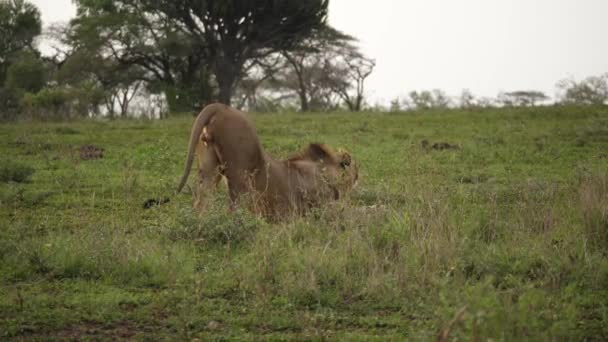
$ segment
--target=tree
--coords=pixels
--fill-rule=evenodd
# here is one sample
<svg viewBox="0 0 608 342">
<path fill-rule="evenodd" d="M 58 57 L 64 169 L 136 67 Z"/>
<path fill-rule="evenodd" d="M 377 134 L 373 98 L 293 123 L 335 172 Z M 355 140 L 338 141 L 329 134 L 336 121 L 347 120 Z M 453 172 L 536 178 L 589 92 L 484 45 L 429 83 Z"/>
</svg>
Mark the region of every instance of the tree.
<svg viewBox="0 0 608 342">
<path fill-rule="evenodd" d="M 526 91 L 516 91 L 503 93 L 499 94 L 498 99 L 503 105 L 508 106 L 524 107 L 527 106 L 535 106 L 539 102 L 549 99 L 543 92 L 531 90 Z"/>
<path fill-rule="evenodd" d="M 411 101 L 411 102 L 416 109 L 428 109 L 432 107 L 432 105 L 433 101 L 431 92 L 427 91 L 423 91 L 419 93 L 418 91 L 412 91 L 409 93 L 409 97 Z"/>
<path fill-rule="evenodd" d="M 432 108 L 435 108 L 444 109 L 449 107 L 451 102 L 449 98 L 444 91 L 443 91 L 439 89 L 435 89 L 432 91 L 433 97 Z"/>
<path fill-rule="evenodd" d="M 72 22 L 81 41 L 92 42 L 108 51 L 121 63 L 139 64 L 163 84 L 175 87 L 184 84 L 189 91 L 192 86 L 209 83 L 208 72 L 212 73 L 219 89 L 218 97 L 221 102 L 230 103 L 235 86 L 242 77 L 245 65 L 249 61 L 292 46 L 305 37 L 315 28 L 324 24 L 327 13 L 328 0 L 202 0 L 198 1 L 184 0 L 76 0 L 78 7 L 77 19 Z M 171 102 L 171 89 L 167 89 L 168 97 Z"/>
<path fill-rule="evenodd" d="M 33 44 L 34 38 L 41 33 L 41 25 L 40 12 L 34 5 L 23 0 L 5 0 L 0 2 L 0 86 L 4 81 L 11 57 L 15 54 L 24 50 L 35 51 Z"/>
<path fill-rule="evenodd" d="M 258 105 L 258 94 L 260 90 L 267 88 L 268 81 L 284 67 L 284 62 L 279 54 L 275 53 L 261 59 L 253 59 L 245 69 L 247 76 L 240 80 L 235 91 L 235 95 L 237 98 L 236 108 L 258 111 L 261 109 Z"/>
<path fill-rule="evenodd" d="M 561 94 L 560 102 L 566 104 L 591 105 L 600 105 L 608 103 L 608 73 L 598 76 L 591 76 L 579 82 L 572 79 L 565 79 L 558 82 L 557 86 Z"/>
<path fill-rule="evenodd" d="M 435 89 L 431 91 L 425 90 L 421 92 L 413 91 L 409 93 L 410 102 L 414 108 L 419 110 L 430 109 L 444 109 L 449 107 L 450 101 L 448 97 L 441 89 Z"/>
<path fill-rule="evenodd" d="M 30 92 L 34 93 L 40 91 L 45 86 L 46 80 L 46 67 L 41 59 L 33 53 L 29 52 L 22 52 L 17 54 L 14 62 L 9 66 L 6 74 L 5 87 L 13 89 L 17 89 L 24 92 Z"/>
<path fill-rule="evenodd" d="M 40 91 L 34 94 L 30 93 L 26 93 L 23 97 L 20 102 L 23 112 L 33 117 L 44 119 L 68 119 L 76 117 L 89 117 L 91 113 L 95 113 L 98 109 L 100 104 L 103 100 L 104 95 L 97 85 L 88 82 L 84 82 L 77 87 L 73 87 L 66 85 L 54 85 L 45 87 Z"/>
<path fill-rule="evenodd" d="M 397 97 L 390 101 L 389 108 L 388 107 L 389 112 L 393 113 L 400 112 L 402 109 L 402 105 L 399 98 Z"/>
<path fill-rule="evenodd" d="M 326 20 L 328 0 L 268 0 L 246 1 L 242 0 L 202 1 L 195 6 L 188 1 L 182 0 L 179 5 L 172 5 L 164 8 L 170 17 L 182 24 L 188 34 L 196 38 L 204 47 L 205 54 L 210 62 L 219 87 L 219 101 L 230 105 L 233 90 L 242 75 L 244 65 L 247 61 L 267 55 L 272 52 L 289 49 L 301 40 L 307 37 L 314 29 L 322 26 Z"/>
<path fill-rule="evenodd" d="M 323 70 L 327 82 L 331 88 L 344 102 L 347 106 L 349 110 L 357 112 L 361 110 L 364 100 L 364 87 L 365 81 L 371 74 L 375 66 L 375 61 L 362 55 L 356 47 L 350 44 L 347 44 L 339 48 L 335 57 L 325 63 Z"/>
<path fill-rule="evenodd" d="M 472 92 L 468 89 L 463 89 L 460 98 L 459 103 L 460 101 L 460 107 L 464 109 L 469 109 L 474 108 L 478 105 L 477 104 L 475 97 Z"/>
<path fill-rule="evenodd" d="M 274 74 L 268 85 L 277 93 L 282 97 L 296 97 L 301 112 L 316 111 L 326 111 L 338 106 L 337 99 L 334 99 L 334 94 L 328 82 L 323 65 L 326 60 L 321 54 L 304 54 L 297 57 L 291 56 L 286 60 L 285 67 L 280 71 Z"/>
<path fill-rule="evenodd" d="M 25 92 L 38 89 L 44 84 L 44 76 L 43 67 L 36 50 L 33 45 L 34 39 L 41 31 L 40 13 L 35 6 L 23 0 L 0 0 L 0 118 L 5 119 L 10 118 L 18 112 L 19 102 Z"/>
<path fill-rule="evenodd" d="M 284 72 L 274 79 L 281 85 L 297 93 L 300 104 L 300 111 L 305 112 L 311 110 L 320 110 L 330 104 L 323 104 L 322 98 L 327 97 L 327 93 L 329 86 L 328 81 L 331 79 L 325 75 L 326 69 L 334 69 L 329 67 L 330 61 L 336 57 L 337 50 L 355 39 L 329 26 L 323 26 L 313 31 L 309 37 L 300 41 L 298 45 L 289 50 L 285 49 L 280 52 L 285 61 L 285 65 Z M 311 102 L 315 102 L 316 105 L 311 106 Z"/>
<path fill-rule="evenodd" d="M 61 40 L 61 45 L 70 47 L 71 51 L 62 51 L 63 56 L 79 53 L 95 57 L 126 69 L 134 67 L 144 71 L 132 82 L 141 81 L 145 83 L 147 89 L 153 93 L 164 93 L 172 112 L 197 110 L 207 103 L 211 102 L 215 92 L 210 73 L 204 64 L 201 49 L 190 37 L 181 32 L 176 23 L 163 14 L 150 8 L 145 1 L 113 1 L 77 0 L 77 16 L 70 24 L 70 28 Z"/>
<path fill-rule="evenodd" d="M 140 81 L 144 72 L 138 65 L 123 65 L 111 58 L 105 58 L 90 51 L 84 49 L 72 52 L 61 64 L 57 73 L 57 80 L 60 84 L 78 87 L 84 83 L 95 86 L 104 94 L 103 101 L 107 113 L 110 118 L 114 118 L 117 114 L 122 117 L 126 117 L 129 109 L 129 105 L 138 91 L 142 86 L 142 81 Z"/>
<path fill-rule="evenodd" d="M 284 61 L 284 66 L 274 75 L 270 84 L 274 86 L 277 92 L 285 91 L 295 93 L 300 105 L 300 112 L 331 110 L 339 107 L 341 102 L 352 111 L 360 111 L 364 101 L 364 81 L 371 73 L 375 64 L 373 60 L 365 57 L 352 42 L 356 39 L 329 26 L 325 26 L 311 32 L 313 33 L 292 49 L 280 51 Z"/>
</svg>

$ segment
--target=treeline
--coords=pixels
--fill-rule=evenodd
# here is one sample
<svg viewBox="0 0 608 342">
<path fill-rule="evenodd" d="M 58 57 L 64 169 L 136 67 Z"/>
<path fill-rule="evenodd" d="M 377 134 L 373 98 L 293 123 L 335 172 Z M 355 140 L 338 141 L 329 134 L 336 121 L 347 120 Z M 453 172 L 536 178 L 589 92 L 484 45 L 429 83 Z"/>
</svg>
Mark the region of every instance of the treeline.
<svg viewBox="0 0 608 342">
<path fill-rule="evenodd" d="M 354 38 L 331 27 L 326 23 L 328 0 L 225 0 L 219 1 L 159 0 L 76 0 L 77 16 L 68 23 L 53 26 L 42 32 L 39 9 L 24 0 L 0 1 L 0 45 L 0 112 L 3 119 L 22 117 L 65 118 L 102 115 L 122 117 L 132 114 L 162 116 L 169 112 L 186 112 L 197 111 L 206 104 L 218 101 L 249 110 L 268 111 L 285 108 L 307 111 L 322 111 L 342 108 L 358 112 L 364 105 L 364 82 L 374 69 L 375 62 L 361 53 Z M 51 56 L 42 56 L 33 42 L 42 38 L 55 50 Z"/>
<path fill-rule="evenodd" d="M 133 116 L 164 117 L 170 112 L 197 112 L 206 104 L 218 101 L 251 111 L 318 111 L 403 110 L 458 107 L 477 108 L 500 106 L 532 106 L 545 103 L 604 104 L 608 101 L 608 74 L 592 77 L 579 81 L 569 79 L 558 82 L 558 96 L 553 100 L 540 91 L 517 91 L 502 93 L 495 98 L 477 97 L 465 89 L 459 97 L 450 97 L 440 90 L 410 92 L 408 96 L 393 100 L 389 107 L 369 104 L 365 97 L 365 82 L 374 70 L 375 61 L 361 52 L 354 37 L 330 27 L 326 22 L 328 0 L 154 0 L 74 0 L 77 10 L 76 17 L 66 24 L 58 24 L 42 30 L 39 9 L 25 0 L 1 0 L 0 5 L 0 120 L 23 118 L 45 118 L 59 119 L 96 116 L 119 117 Z M 54 52 L 44 57 L 37 47 L 36 41 L 44 41 Z"/>
<path fill-rule="evenodd" d="M 505 107 L 527 107 L 550 104 L 559 105 L 603 105 L 608 104 L 608 72 L 599 76 L 591 76 L 579 81 L 570 78 L 561 80 L 556 84 L 556 95 L 553 99 L 541 91 L 531 90 L 523 90 L 499 93 L 495 98 L 475 96 L 469 89 L 464 89 L 458 97 L 449 96 L 443 91 L 438 89 L 419 91 L 413 91 L 404 97 L 393 99 L 387 109 L 380 105 L 373 106 L 370 110 L 395 112 L 400 111 L 456 108 L 467 109 Z"/>
</svg>

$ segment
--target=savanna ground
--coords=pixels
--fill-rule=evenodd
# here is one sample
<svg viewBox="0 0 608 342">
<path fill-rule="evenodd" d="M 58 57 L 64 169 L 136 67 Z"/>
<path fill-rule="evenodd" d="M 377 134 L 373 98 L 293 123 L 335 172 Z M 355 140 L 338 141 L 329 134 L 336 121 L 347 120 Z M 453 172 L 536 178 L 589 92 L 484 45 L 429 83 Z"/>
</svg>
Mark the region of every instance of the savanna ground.
<svg viewBox="0 0 608 342">
<path fill-rule="evenodd" d="M 255 114 L 254 119 L 266 150 L 281 158 L 314 140 L 348 148 L 360 164 L 361 182 L 350 198 L 292 222 L 272 225 L 245 212 L 226 213 L 226 191 L 220 191 L 210 212 L 199 218 L 192 208 L 192 194 L 180 194 L 167 204 L 148 210 L 141 209 L 145 199 L 171 194 L 181 174 L 192 117 L 183 117 L 160 121 L 87 121 L 68 123 L 17 123 L 0 125 L 0 340 L 74 339 L 249 339 L 256 338 L 285 339 L 434 339 L 441 334 L 451 339 L 607 340 L 608 331 L 608 108 L 548 107 L 544 108 L 387 114 Z M 94 147 L 80 151 L 85 144 L 103 148 L 103 158 Z M 448 143 L 443 149 L 433 149 L 434 143 Z"/>
</svg>

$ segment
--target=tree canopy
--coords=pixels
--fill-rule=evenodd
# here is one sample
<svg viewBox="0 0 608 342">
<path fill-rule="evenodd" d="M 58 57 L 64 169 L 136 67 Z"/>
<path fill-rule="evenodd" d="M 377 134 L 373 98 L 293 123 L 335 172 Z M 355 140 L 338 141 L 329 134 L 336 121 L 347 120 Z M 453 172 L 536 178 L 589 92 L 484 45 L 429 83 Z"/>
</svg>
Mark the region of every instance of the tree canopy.
<svg viewBox="0 0 608 342">
<path fill-rule="evenodd" d="M 34 40 L 41 32 L 41 25 L 40 12 L 34 5 L 23 0 L 5 0 L 0 2 L 0 118 L 7 118 L 12 116 L 17 110 L 20 98 L 25 91 L 37 91 L 45 84 L 44 68 L 34 45 Z"/>
<path fill-rule="evenodd" d="M 112 57 L 123 64 L 137 64 L 146 71 L 144 78 L 151 82 L 156 81 L 169 97 L 177 98 L 185 96 L 193 107 L 216 98 L 229 105 L 236 84 L 242 77 L 247 62 L 282 49 L 287 49 L 309 35 L 312 30 L 325 24 L 328 0 L 234 0 L 212 1 L 166 0 L 75 0 L 78 8 L 76 19 L 72 21 L 74 45 L 101 51 L 103 55 Z M 213 91 L 213 84 L 217 85 L 218 94 Z"/>
<path fill-rule="evenodd" d="M 41 25 L 40 12 L 34 5 L 23 0 L 8 0 L 4 1 L 0 1 L 0 84 L 4 81 L 11 56 L 25 49 L 34 50 L 33 46 L 34 38 L 41 33 Z"/>
</svg>

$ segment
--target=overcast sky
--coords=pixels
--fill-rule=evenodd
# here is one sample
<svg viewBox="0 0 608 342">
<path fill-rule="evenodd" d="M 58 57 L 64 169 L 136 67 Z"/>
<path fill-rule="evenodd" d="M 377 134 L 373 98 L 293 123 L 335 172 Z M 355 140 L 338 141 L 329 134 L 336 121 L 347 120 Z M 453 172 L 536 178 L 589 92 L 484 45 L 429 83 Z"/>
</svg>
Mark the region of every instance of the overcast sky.
<svg viewBox="0 0 608 342">
<path fill-rule="evenodd" d="M 367 90 L 373 102 L 380 101 L 385 103 L 412 90 L 440 88 L 452 95 L 458 95 L 463 88 L 469 88 L 475 95 L 494 96 L 500 91 L 523 90 L 541 90 L 553 97 L 556 81 L 568 77 L 581 78 L 608 72 L 608 0 L 377 0 L 373 1 L 353 0 L 330 0 L 329 20 L 331 25 L 358 38 L 363 52 L 377 61 L 377 67 L 367 83 Z M 68 20 L 76 13 L 71 0 L 30 0 L 41 9 L 44 24 Z"/>
</svg>

